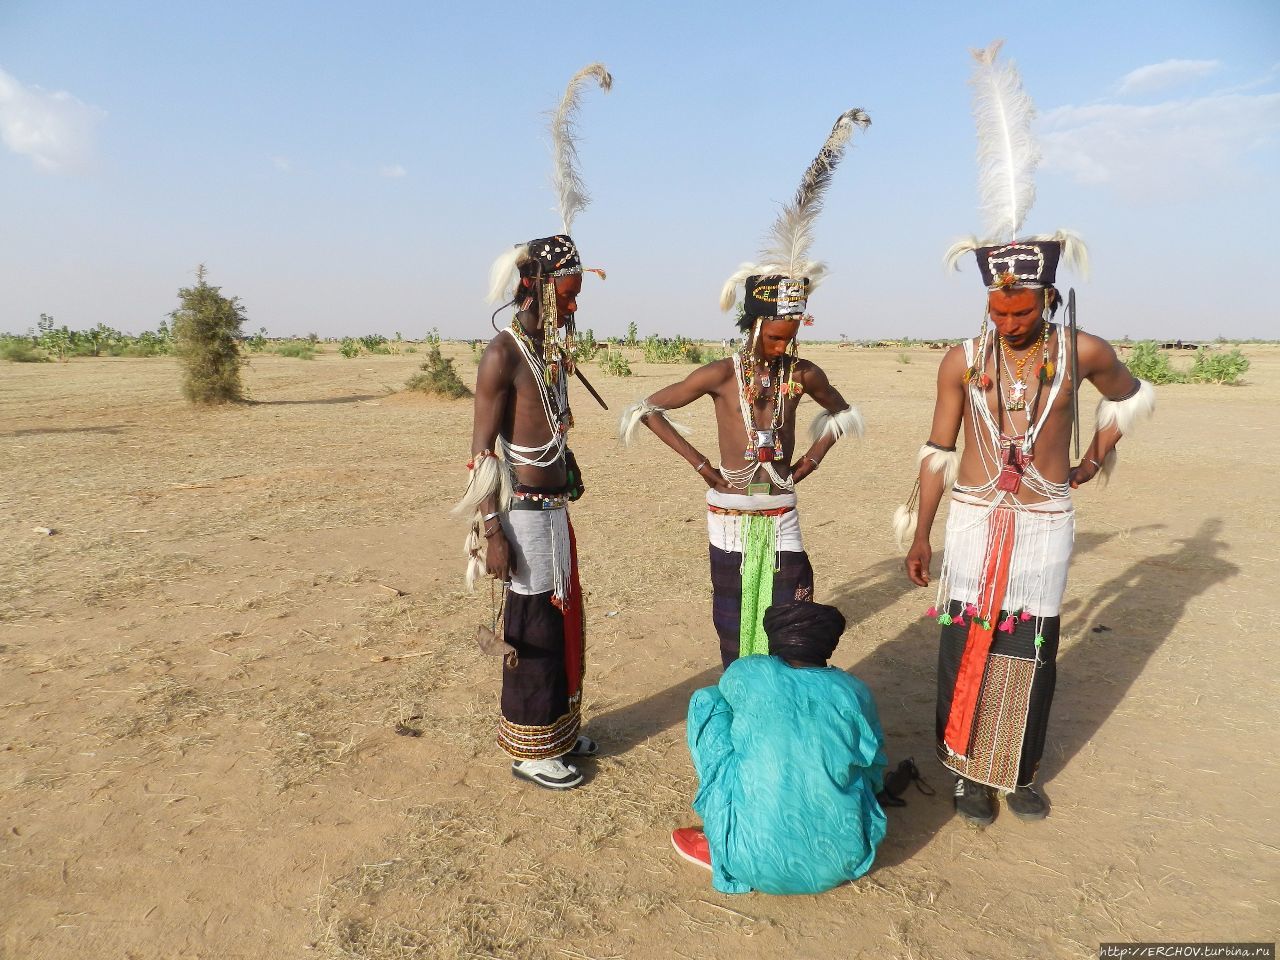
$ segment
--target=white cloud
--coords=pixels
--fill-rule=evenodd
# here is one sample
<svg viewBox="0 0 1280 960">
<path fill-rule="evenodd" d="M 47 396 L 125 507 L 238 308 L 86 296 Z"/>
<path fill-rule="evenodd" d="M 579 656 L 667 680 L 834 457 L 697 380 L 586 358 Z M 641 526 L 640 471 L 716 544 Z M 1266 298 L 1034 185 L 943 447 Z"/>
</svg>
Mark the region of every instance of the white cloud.
<svg viewBox="0 0 1280 960">
<path fill-rule="evenodd" d="M 1222 93 L 1199 98 L 1172 100 L 1152 105 L 1106 104 L 1061 107 L 1047 112 L 1040 121 L 1041 143 L 1047 169 L 1059 169 L 1081 183 L 1108 186 L 1131 199 L 1155 200 L 1210 193 L 1244 181 L 1252 155 L 1269 147 L 1273 152 L 1280 135 L 1280 93 Z"/>
<path fill-rule="evenodd" d="M 35 86 L 25 86 L 7 72 L 0 70 L 0 139 L 8 149 L 17 154 L 29 157 L 39 169 L 50 172 L 62 172 L 84 167 L 92 152 L 94 130 L 106 113 L 63 91 L 49 92 Z"/>
<path fill-rule="evenodd" d="M 286 157 L 278 155 L 274 155 L 269 158 L 275 169 L 283 173 L 287 173 L 292 172 L 293 166 L 291 161 Z"/>
<path fill-rule="evenodd" d="M 379 172 L 380 175 L 387 178 L 401 178 L 407 176 L 407 171 L 401 164 L 391 164 L 380 167 Z"/>
<path fill-rule="evenodd" d="M 1119 95 L 1150 93 L 1165 89 L 1208 76 L 1217 71 L 1222 66 L 1218 60 L 1196 60 L 1170 59 L 1160 63 L 1143 66 L 1128 73 L 1121 79 L 1118 91 Z"/>
</svg>

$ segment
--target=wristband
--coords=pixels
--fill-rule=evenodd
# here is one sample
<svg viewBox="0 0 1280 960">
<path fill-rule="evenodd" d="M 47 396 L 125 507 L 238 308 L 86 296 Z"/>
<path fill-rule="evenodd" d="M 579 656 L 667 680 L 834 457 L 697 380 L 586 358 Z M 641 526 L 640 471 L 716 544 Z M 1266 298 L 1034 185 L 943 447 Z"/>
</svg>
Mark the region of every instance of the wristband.
<svg viewBox="0 0 1280 960">
<path fill-rule="evenodd" d="M 709 465 L 709 458 L 704 458 L 698 465 L 694 467 L 695 472 L 701 473 L 702 468 Z"/>
<path fill-rule="evenodd" d="M 820 462 L 810 456 L 806 454 L 802 459 L 808 460 L 813 466 L 813 470 L 817 470 L 820 466 Z"/>
<path fill-rule="evenodd" d="M 1103 465 L 1091 458 L 1085 458 L 1085 462 L 1086 461 L 1094 465 L 1096 469 L 1101 470 Z"/>
<path fill-rule="evenodd" d="M 482 521 L 483 524 L 487 524 L 491 520 L 500 516 L 500 512 L 493 512 L 483 516 Z"/>
</svg>

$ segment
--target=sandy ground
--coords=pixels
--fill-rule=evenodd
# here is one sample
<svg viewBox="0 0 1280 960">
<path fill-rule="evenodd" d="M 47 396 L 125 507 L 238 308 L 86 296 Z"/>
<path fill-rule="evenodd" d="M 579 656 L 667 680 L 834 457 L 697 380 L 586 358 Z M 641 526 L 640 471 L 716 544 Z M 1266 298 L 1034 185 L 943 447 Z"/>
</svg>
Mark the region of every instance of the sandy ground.
<svg viewBox="0 0 1280 960">
<path fill-rule="evenodd" d="M 577 397 L 574 445 L 590 489 L 574 514 L 589 597 L 588 730 L 605 748 L 583 789 L 558 796 L 515 781 L 491 740 L 499 672 L 471 641 L 490 597 L 461 590 L 461 525 L 445 516 L 464 483 L 471 405 L 392 395 L 421 357 L 256 359 L 246 374 L 257 404 L 224 410 L 192 410 L 177 397 L 177 366 L 167 359 L 0 366 L 0 958 L 653 958 L 722 956 L 1091 958 L 1102 940 L 1275 940 L 1280 923 L 1275 706 L 1278 696 L 1271 613 L 1280 555 L 1270 479 L 1280 467 L 1280 349 L 1254 348 L 1247 387 L 1163 387 L 1157 420 L 1124 443 L 1116 483 L 1079 492 L 1079 530 L 1044 777 L 1054 815 L 1036 825 L 1003 815 L 986 831 L 956 822 L 931 744 L 936 627 L 921 618 L 930 597 L 905 582 L 887 518 L 910 491 L 913 455 L 927 428 L 938 352 L 808 348 L 867 416 L 869 438 L 841 445 L 802 490 L 802 518 L 822 600 L 838 603 L 852 623 L 834 661 L 868 682 L 878 698 L 892 761 L 913 754 L 939 794 L 890 812 L 890 833 L 869 876 L 820 897 L 722 896 L 669 849 L 668 830 L 692 820 L 693 774 L 683 740 L 688 693 L 717 679 L 699 480 L 650 437 L 628 451 L 614 440 L 616 412 L 689 368 L 640 365 L 630 380 L 594 376 L 614 411 Z M 713 441 L 708 406 L 690 415 L 703 450 Z M 466 379 L 475 376 L 469 349 L 449 347 Z"/>
</svg>

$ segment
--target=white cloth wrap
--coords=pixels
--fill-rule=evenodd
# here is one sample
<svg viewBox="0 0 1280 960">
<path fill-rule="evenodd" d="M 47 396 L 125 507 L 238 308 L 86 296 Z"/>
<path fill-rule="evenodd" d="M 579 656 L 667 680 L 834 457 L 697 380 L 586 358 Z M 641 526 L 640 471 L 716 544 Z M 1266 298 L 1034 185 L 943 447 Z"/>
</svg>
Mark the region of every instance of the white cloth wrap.
<svg viewBox="0 0 1280 960">
<path fill-rule="evenodd" d="M 562 507 L 557 509 L 531 510 L 515 510 L 499 515 L 510 549 L 515 571 L 511 575 L 510 590 L 523 595 L 535 595 L 552 591 L 561 603 L 567 600 L 570 581 L 572 560 L 567 509 Z"/>
<path fill-rule="evenodd" d="M 1002 607 L 1008 611 L 1024 610 L 1037 617 L 1059 616 L 1066 586 L 1075 530 L 1074 508 L 1070 498 L 1047 501 L 1019 508 L 1000 506 L 971 497 L 953 495 L 947 520 L 944 558 L 940 581 L 938 609 L 942 609 L 947 599 L 977 604 L 990 552 L 997 547 L 990 542 L 990 519 L 993 509 L 1015 509 L 1013 550 L 1010 562 L 1010 573 Z"/>
<path fill-rule="evenodd" d="M 780 552 L 804 552 L 795 494 L 759 495 L 726 494 L 709 488 L 705 498 L 708 505 L 724 509 L 756 512 L 791 507 L 790 511 L 774 518 L 776 526 L 776 550 Z M 710 544 L 727 552 L 743 552 L 740 527 L 741 517 L 708 512 L 708 534 Z"/>
</svg>

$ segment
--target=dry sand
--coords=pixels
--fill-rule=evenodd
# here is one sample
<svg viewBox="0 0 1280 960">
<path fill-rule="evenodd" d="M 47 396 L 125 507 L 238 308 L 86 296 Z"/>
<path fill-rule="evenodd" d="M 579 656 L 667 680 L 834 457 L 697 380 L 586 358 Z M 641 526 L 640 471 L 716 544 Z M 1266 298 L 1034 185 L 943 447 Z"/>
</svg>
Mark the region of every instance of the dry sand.
<svg viewBox="0 0 1280 960">
<path fill-rule="evenodd" d="M 588 730 L 605 749 L 582 790 L 558 796 L 515 781 L 491 740 L 499 672 L 471 640 L 490 598 L 461 590 L 461 525 L 445 516 L 464 483 L 471 405 L 392 395 L 422 357 L 256 359 L 246 374 L 257 404 L 198 411 L 181 402 L 172 360 L 90 360 L 0 369 L 0 958 L 645 958 L 735 956 L 955 958 L 1094 957 L 1099 941 L 1275 939 L 1280 922 L 1275 630 L 1268 605 L 1277 592 L 1276 514 L 1269 481 L 1280 467 L 1280 350 L 1254 347 L 1247 387 L 1163 387 L 1157 419 L 1124 444 L 1116 482 L 1079 491 L 1079 529 L 1044 776 L 1054 814 L 1037 825 L 1003 815 L 986 831 L 957 823 L 931 746 L 936 628 L 920 617 L 930 597 L 905 582 L 887 518 L 910 490 L 913 454 L 927 428 L 938 352 L 808 348 L 867 417 L 869 438 L 840 445 L 802 490 L 802 518 L 822 600 L 838 603 L 852 622 L 834 660 L 868 682 L 878 698 L 892 760 L 914 754 L 938 796 L 909 795 L 868 877 L 819 897 L 722 896 L 669 849 L 668 830 L 690 821 L 695 782 L 683 740 L 687 695 L 719 674 L 710 616 L 701 482 L 650 437 L 628 451 L 613 436 L 620 407 L 690 369 L 639 364 L 630 380 L 592 376 L 614 409 L 606 414 L 578 391 L 574 445 L 590 489 L 574 514 L 589 597 Z M 704 451 L 714 438 L 706 404 L 689 417 Z M 475 376 L 469 349 L 449 347 L 466 379 Z"/>
</svg>

